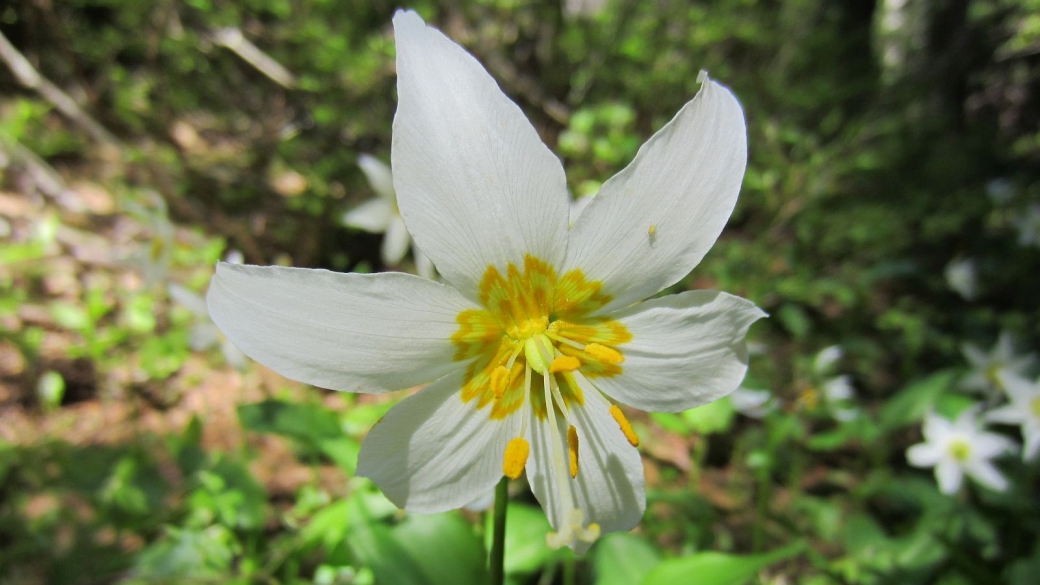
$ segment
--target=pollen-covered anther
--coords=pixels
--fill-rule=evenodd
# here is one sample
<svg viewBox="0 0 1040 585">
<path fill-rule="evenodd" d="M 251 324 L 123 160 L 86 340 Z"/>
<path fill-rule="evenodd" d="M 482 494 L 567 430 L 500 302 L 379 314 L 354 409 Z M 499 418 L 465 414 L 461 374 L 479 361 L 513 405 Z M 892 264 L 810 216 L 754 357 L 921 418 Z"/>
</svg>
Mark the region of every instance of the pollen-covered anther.
<svg viewBox="0 0 1040 585">
<path fill-rule="evenodd" d="M 624 360 L 624 356 L 618 351 L 614 349 L 598 343 L 592 343 L 585 346 L 585 352 L 597 360 L 604 363 L 614 365 L 621 364 Z"/>
<path fill-rule="evenodd" d="M 504 451 L 503 474 L 512 479 L 518 479 L 524 470 L 530 451 L 530 444 L 522 437 L 515 437 L 509 441 Z"/>
<path fill-rule="evenodd" d="M 510 376 L 510 372 L 505 366 L 499 365 L 491 372 L 490 380 L 491 388 L 496 399 L 501 399 L 507 388 Z"/>
<path fill-rule="evenodd" d="M 633 430 L 631 425 L 620 408 L 616 405 L 612 405 L 610 408 L 610 413 L 618 425 L 628 441 L 633 447 L 638 447 L 639 443 L 639 439 Z"/>
<path fill-rule="evenodd" d="M 553 373 L 574 371 L 580 368 L 581 364 L 577 357 L 569 356 L 558 356 L 550 363 L 549 372 Z"/>
<path fill-rule="evenodd" d="M 572 424 L 568 429 L 567 435 L 569 458 L 569 470 L 572 478 L 576 478 L 579 468 L 579 458 L 578 460 L 579 450 L 578 435 L 575 427 Z"/>
</svg>

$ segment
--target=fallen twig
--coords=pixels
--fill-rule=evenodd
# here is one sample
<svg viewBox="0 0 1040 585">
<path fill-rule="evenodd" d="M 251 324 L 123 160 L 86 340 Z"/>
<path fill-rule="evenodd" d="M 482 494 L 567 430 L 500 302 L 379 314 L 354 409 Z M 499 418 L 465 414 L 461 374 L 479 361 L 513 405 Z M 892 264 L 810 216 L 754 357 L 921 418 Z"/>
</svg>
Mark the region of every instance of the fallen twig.
<svg viewBox="0 0 1040 585">
<path fill-rule="evenodd" d="M 112 134 L 87 114 L 71 97 L 40 74 L 36 69 L 8 40 L 4 35 L 0 32 L 0 58 L 5 62 L 22 85 L 37 92 L 68 118 L 81 127 L 97 142 L 122 150 L 121 142 Z"/>
<path fill-rule="evenodd" d="M 292 73 L 245 38 L 240 29 L 233 27 L 229 27 L 217 30 L 212 33 L 212 38 L 215 43 L 227 48 L 269 78 L 288 90 L 296 87 L 296 81 Z"/>
</svg>

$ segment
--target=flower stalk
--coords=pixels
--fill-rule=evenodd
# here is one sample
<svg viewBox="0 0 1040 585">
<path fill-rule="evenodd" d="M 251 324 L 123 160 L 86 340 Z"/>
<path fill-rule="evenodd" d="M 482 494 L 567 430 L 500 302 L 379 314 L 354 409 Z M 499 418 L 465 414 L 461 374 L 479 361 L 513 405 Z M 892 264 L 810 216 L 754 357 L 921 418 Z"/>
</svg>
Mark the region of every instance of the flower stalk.
<svg viewBox="0 0 1040 585">
<path fill-rule="evenodd" d="M 495 585 L 501 585 L 504 581 L 505 530 L 506 526 L 509 478 L 503 476 L 497 486 L 495 492 L 495 499 L 493 511 L 493 531 L 489 562 L 490 570 L 490 584 Z"/>
</svg>

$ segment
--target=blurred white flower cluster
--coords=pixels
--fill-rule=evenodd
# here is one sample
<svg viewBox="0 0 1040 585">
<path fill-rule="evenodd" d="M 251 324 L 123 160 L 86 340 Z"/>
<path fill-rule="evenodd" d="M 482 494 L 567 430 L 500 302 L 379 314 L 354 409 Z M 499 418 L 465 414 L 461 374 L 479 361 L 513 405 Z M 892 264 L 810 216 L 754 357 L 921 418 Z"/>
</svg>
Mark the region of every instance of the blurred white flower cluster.
<svg viewBox="0 0 1040 585">
<path fill-rule="evenodd" d="M 1029 373 L 1036 362 L 1034 354 L 1017 354 L 1011 335 L 1006 331 L 1001 333 L 995 345 L 988 352 L 973 344 L 963 343 L 962 351 L 972 370 L 961 380 L 960 389 L 982 395 L 982 402 L 963 410 L 956 419 L 951 421 L 933 412 L 926 415 L 922 430 L 924 442 L 911 446 L 907 452 L 907 460 L 911 465 L 924 468 L 933 467 L 940 490 L 947 495 L 960 491 L 965 474 L 987 488 L 1004 492 L 1010 483 L 992 461 L 998 457 L 1016 452 L 1020 446 L 1005 435 L 987 431 L 983 424 L 992 423 L 1019 426 L 1023 439 L 1020 456 L 1027 461 L 1033 459 L 1040 450 L 1040 379 L 1032 381 Z"/>
</svg>

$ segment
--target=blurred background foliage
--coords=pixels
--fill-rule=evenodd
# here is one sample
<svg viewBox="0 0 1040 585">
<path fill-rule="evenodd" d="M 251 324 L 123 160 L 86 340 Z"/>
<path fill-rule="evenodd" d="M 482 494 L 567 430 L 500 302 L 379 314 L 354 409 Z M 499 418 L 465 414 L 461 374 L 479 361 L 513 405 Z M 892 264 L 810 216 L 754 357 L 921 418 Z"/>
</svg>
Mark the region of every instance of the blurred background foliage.
<svg viewBox="0 0 1040 585">
<path fill-rule="evenodd" d="M 760 409 L 729 399 L 685 413 L 633 417 L 646 461 L 649 511 L 636 532 L 605 536 L 584 559 L 544 547 L 545 518 L 521 484 L 513 487 L 506 565 L 510 583 L 808 583 L 1033 583 L 1040 566 L 1038 466 L 1009 456 L 998 463 L 1012 484 L 1005 493 L 966 484 L 954 497 L 940 493 L 929 471 L 908 467 L 904 450 L 920 440 L 920 421 L 933 409 L 950 418 L 975 402 L 959 386 L 970 370 L 964 344 L 989 348 L 1002 332 L 1028 350 L 1040 342 L 1040 0 L 647 0 L 483 0 L 476 2 L 419 2 L 411 6 L 478 57 L 563 160 L 574 197 L 592 196 L 696 92 L 701 68 L 734 90 L 748 118 L 750 159 L 741 199 L 724 235 L 699 268 L 672 289 L 716 288 L 749 297 L 772 315 L 754 328 L 748 388 L 768 389 Z M 353 471 L 362 435 L 396 399 L 341 395 L 300 387 L 242 359 L 208 322 L 201 297 L 215 262 L 231 254 L 247 261 L 362 271 L 402 268 L 380 263 L 380 236 L 345 227 L 342 214 L 374 194 L 356 163 L 365 152 L 388 161 L 395 96 L 391 3 L 380 0 L 28 0 L 0 3 L 5 65 L 0 71 L 0 583 L 419 583 L 484 582 L 484 518 L 479 509 L 432 516 L 404 516 Z M 1018 440 L 1015 428 L 995 429 Z"/>
</svg>

